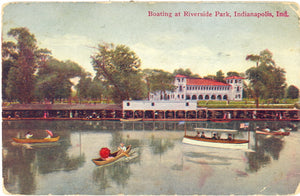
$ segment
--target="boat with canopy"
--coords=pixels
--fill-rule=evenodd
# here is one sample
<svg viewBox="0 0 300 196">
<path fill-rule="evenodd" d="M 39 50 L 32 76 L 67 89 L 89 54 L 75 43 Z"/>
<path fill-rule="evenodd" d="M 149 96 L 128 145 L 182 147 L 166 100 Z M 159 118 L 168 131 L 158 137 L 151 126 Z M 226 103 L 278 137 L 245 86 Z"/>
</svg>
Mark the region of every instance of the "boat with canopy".
<svg viewBox="0 0 300 196">
<path fill-rule="evenodd" d="M 225 129 L 205 128 L 194 128 L 196 129 L 194 130 L 198 132 L 198 135 L 194 136 L 190 136 L 185 133 L 182 142 L 188 144 L 203 146 L 210 147 L 222 148 L 237 149 L 248 149 L 249 141 L 250 140 L 241 139 L 237 139 L 233 136 L 239 132 L 237 130 Z M 210 132 L 212 136 L 206 137 L 208 136 L 200 136 L 199 133 L 202 132 Z M 224 133 L 228 134 L 228 138 L 221 138 L 221 133 Z"/>
</svg>

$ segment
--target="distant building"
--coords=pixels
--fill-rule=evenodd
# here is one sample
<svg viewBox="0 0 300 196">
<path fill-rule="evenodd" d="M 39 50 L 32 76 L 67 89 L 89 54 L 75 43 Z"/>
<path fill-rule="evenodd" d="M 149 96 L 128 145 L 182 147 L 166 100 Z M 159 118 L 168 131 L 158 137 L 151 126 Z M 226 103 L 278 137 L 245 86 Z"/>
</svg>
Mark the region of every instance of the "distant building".
<svg viewBox="0 0 300 196">
<path fill-rule="evenodd" d="M 176 87 L 174 91 L 171 91 L 150 93 L 149 99 L 152 100 L 242 100 L 243 84 L 243 77 L 234 76 L 225 78 L 226 82 L 225 83 L 210 79 L 194 78 L 190 78 L 186 76 L 177 74 L 175 77 L 174 85 Z"/>
</svg>

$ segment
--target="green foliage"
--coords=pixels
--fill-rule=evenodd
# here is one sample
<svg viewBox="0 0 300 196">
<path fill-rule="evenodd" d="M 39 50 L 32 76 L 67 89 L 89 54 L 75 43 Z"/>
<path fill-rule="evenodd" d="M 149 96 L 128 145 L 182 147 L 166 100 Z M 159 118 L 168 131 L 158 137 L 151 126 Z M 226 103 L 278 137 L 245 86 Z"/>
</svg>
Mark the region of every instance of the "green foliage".
<svg viewBox="0 0 300 196">
<path fill-rule="evenodd" d="M 37 66 L 35 52 L 37 49 L 35 36 L 29 32 L 27 28 L 22 27 L 18 28 L 14 28 L 9 31 L 7 35 L 14 37 L 17 43 L 7 42 L 3 45 L 5 53 L 3 54 L 6 60 L 10 60 L 12 63 L 9 69 L 6 83 L 6 90 L 5 90 L 7 97 L 11 99 L 15 99 L 22 103 L 29 103 L 33 100 L 34 96 L 34 92 L 35 78 L 34 74 L 36 70 Z"/>
<path fill-rule="evenodd" d="M 224 74 L 222 71 L 223 70 L 219 70 L 216 74 L 216 76 L 215 80 L 221 82 L 225 83 L 225 79 Z"/>
<path fill-rule="evenodd" d="M 240 101 L 230 101 L 229 103 L 226 101 L 215 101 L 209 100 L 207 101 L 198 101 L 198 107 L 217 108 L 256 108 L 256 103 L 255 105 L 253 101 L 246 100 Z M 296 100 L 292 101 L 285 101 L 285 103 L 283 104 L 260 104 L 259 108 L 293 108 L 295 105 Z M 267 102 L 267 101 L 262 100 L 262 103 Z"/>
<path fill-rule="evenodd" d="M 218 70 L 220 71 L 216 72 L 216 75 L 209 75 L 202 77 L 205 79 L 210 79 L 225 83 L 226 82 L 225 79 L 224 72 L 223 74 L 222 70 Z"/>
<path fill-rule="evenodd" d="M 296 99 L 299 97 L 299 90 L 296 86 L 292 85 L 290 85 L 287 89 L 287 94 L 286 96 L 287 98 Z"/>
<path fill-rule="evenodd" d="M 234 71 L 229 71 L 231 72 L 227 72 L 227 77 L 236 76 L 240 76 L 240 74 L 239 73 Z"/>
<path fill-rule="evenodd" d="M 96 73 L 97 78 L 102 80 L 107 83 L 107 84 L 111 90 L 111 97 L 116 103 L 120 103 L 124 100 L 132 99 L 134 98 L 138 99 L 142 99 L 145 93 L 141 93 L 139 89 L 143 82 L 141 77 L 137 77 L 140 73 L 140 69 L 141 61 L 134 52 L 130 50 L 130 48 L 124 45 L 120 45 L 114 46 L 114 44 L 99 44 L 97 50 L 97 54 L 91 57 L 93 66 Z"/>
<path fill-rule="evenodd" d="M 173 75 L 176 76 L 178 74 L 187 76 L 191 78 L 199 78 L 201 77 L 197 74 L 193 74 L 189 68 L 185 69 L 185 70 L 182 68 L 178 68 L 180 69 L 176 69 L 173 71 Z"/>
<path fill-rule="evenodd" d="M 161 96 L 163 97 L 167 90 L 168 91 L 173 91 L 175 88 L 174 84 L 173 86 L 174 78 L 173 74 L 170 73 L 162 70 L 156 69 L 146 69 L 142 71 L 147 84 L 148 92 L 160 92 Z"/>
<path fill-rule="evenodd" d="M 71 61 L 60 61 L 51 57 L 49 60 L 45 62 L 38 72 L 37 77 L 36 91 L 36 95 L 40 100 L 45 98 L 49 100 L 53 103 L 54 99 L 58 99 L 69 98 L 71 94 L 71 88 L 73 85 L 70 79 L 81 76 L 83 72 L 82 68 L 78 64 Z"/>
<path fill-rule="evenodd" d="M 247 87 L 246 91 L 255 98 L 256 102 L 256 106 L 259 107 L 259 98 L 269 99 L 273 99 L 273 103 L 275 103 L 277 98 L 283 98 L 284 94 L 284 90 L 286 86 L 285 79 L 285 73 L 284 69 L 280 68 L 281 67 L 276 66 L 275 62 L 272 58 L 272 54 L 269 50 L 261 51 L 259 55 L 247 55 L 245 59 L 256 62 L 256 67 L 252 67 L 247 70 L 246 74 L 251 83 Z"/>
</svg>

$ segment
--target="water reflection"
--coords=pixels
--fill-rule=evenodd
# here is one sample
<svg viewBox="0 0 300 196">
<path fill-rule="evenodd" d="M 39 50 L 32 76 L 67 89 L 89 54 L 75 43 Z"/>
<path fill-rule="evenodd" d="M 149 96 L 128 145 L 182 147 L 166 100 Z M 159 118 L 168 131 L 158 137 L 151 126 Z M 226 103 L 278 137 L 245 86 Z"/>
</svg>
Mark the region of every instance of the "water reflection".
<svg viewBox="0 0 300 196">
<path fill-rule="evenodd" d="M 118 162 L 118 163 L 111 165 L 108 167 L 96 167 L 93 172 L 93 183 L 97 185 L 103 194 L 105 194 L 105 189 L 112 187 L 112 183 L 116 183 L 118 186 L 125 187 L 129 178 L 131 173 L 130 164 L 131 163 L 123 162 Z"/>
<path fill-rule="evenodd" d="M 289 122 L 250 122 L 250 144 L 252 152 L 236 151 L 213 150 L 191 146 L 186 149 L 181 142 L 185 129 L 192 132 L 195 127 L 201 127 L 239 130 L 238 138 L 248 138 L 249 132 L 239 128 L 240 122 L 232 121 L 228 123 L 200 122 L 187 122 L 183 124 L 176 122 L 128 122 L 106 121 L 23 121 L 9 122 L 5 121 L 3 125 L 3 176 L 5 189 L 13 194 L 36 194 L 39 189 L 39 179 L 55 172 L 55 178 L 60 178 L 59 170 L 67 173 L 75 173 L 82 169 L 81 178 L 92 179 L 89 185 L 93 187 L 94 192 L 84 192 L 80 194 L 120 194 L 115 190 L 117 186 L 122 190 L 133 182 L 140 183 L 136 180 L 138 172 L 160 171 L 164 173 L 164 169 L 175 173 L 174 181 L 181 182 L 181 178 L 188 180 L 190 176 L 199 174 L 199 184 L 193 188 L 196 194 L 200 187 L 208 189 L 207 182 L 209 178 L 216 179 L 219 174 L 226 175 L 226 170 L 230 169 L 234 176 L 248 178 L 251 174 L 256 173 L 281 158 L 283 150 L 286 144 L 286 137 L 271 136 L 255 134 L 254 128 L 258 126 L 267 126 L 274 130 L 281 128 L 289 128 L 292 133 L 298 131 L 298 124 Z M 107 146 L 112 149 L 117 147 L 121 142 L 132 145 L 138 155 L 129 161 L 121 161 L 106 167 L 97 167 L 90 160 L 99 154 L 100 147 Z M 12 145 L 11 138 L 24 133 L 29 129 L 38 133 L 42 130 L 49 129 L 61 136 L 61 140 L 53 145 L 31 146 L 32 150 L 25 145 Z M 166 184 L 159 176 L 151 176 L 155 180 Z M 174 194 L 179 192 L 174 188 Z M 82 186 L 74 182 L 78 187 Z M 153 193 L 159 193 L 156 189 Z M 195 174 L 190 170 L 197 171 Z M 168 185 L 162 188 L 167 189 Z M 230 174 L 228 178 L 232 180 Z"/>
<path fill-rule="evenodd" d="M 153 154 L 157 154 L 161 155 L 165 152 L 174 147 L 174 142 L 173 142 L 169 139 L 156 138 L 153 136 L 152 135 L 150 142 L 150 146 L 152 146 L 152 150 Z"/>
<path fill-rule="evenodd" d="M 21 144 L 17 145 L 12 142 L 8 142 L 7 143 L 8 139 L 4 133 L 5 142 L 6 146 L 3 146 L 6 153 L 3 157 L 3 172 L 4 184 L 6 188 L 10 193 L 15 194 L 19 193 L 22 194 L 34 194 L 36 187 L 36 176 L 39 174 L 45 174 L 60 170 L 61 171 L 68 171 L 75 170 L 82 166 L 85 161 L 85 157 L 84 153 L 74 157 L 70 157 L 67 151 L 70 146 L 70 142 L 64 134 L 62 138 L 58 143 L 48 144 Z M 17 190 L 20 190 L 17 192 L 15 192 L 16 188 L 13 187 L 18 186 Z M 15 137 L 8 134 L 10 138 Z"/>
<path fill-rule="evenodd" d="M 248 171 L 252 172 L 256 172 L 261 168 L 271 163 L 271 160 L 278 160 L 279 158 L 280 153 L 283 148 L 284 144 L 284 140 L 283 140 L 285 136 L 276 136 L 260 135 L 256 135 L 255 142 L 255 150 L 256 151 L 247 153 L 246 156 L 247 156 L 249 165 L 248 166 Z"/>
<path fill-rule="evenodd" d="M 93 178 L 93 182 L 98 188 L 100 192 L 101 190 L 101 194 L 105 194 L 105 189 L 113 187 L 112 183 L 114 183 L 119 187 L 125 188 L 131 175 L 132 174 L 131 169 L 132 164 L 141 162 L 140 161 L 140 155 L 141 151 L 140 148 L 135 148 L 129 153 L 129 157 L 123 157 L 117 161 L 107 165 L 102 166 L 98 166 L 93 169 L 92 178 Z"/>
</svg>

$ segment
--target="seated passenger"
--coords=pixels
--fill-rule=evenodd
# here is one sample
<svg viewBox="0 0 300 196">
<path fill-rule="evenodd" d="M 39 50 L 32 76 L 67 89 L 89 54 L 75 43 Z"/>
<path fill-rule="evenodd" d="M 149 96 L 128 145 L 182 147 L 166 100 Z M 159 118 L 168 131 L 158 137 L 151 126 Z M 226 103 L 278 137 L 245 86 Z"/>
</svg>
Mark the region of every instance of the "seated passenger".
<svg viewBox="0 0 300 196">
<path fill-rule="evenodd" d="M 50 139 L 51 137 L 51 135 L 49 133 L 46 138 L 45 136 L 45 139 Z"/>
<path fill-rule="evenodd" d="M 213 134 L 212 140 L 213 139 L 217 140 L 218 139 L 216 134 Z"/>
<path fill-rule="evenodd" d="M 270 132 L 272 131 L 267 127 L 264 129 L 263 130 L 263 131 Z"/>
<path fill-rule="evenodd" d="M 204 132 L 202 132 L 201 137 L 201 138 L 205 138 L 205 136 Z"/>
<path fill-rule="evenodd" d="M 200 137 L 200 133 L 201 132 L 197 131 L 196 137 Z"/>
<path fill-rule="evenodd" d="M 118 150 L 119 150 L 117 154 L 118 155 L 125 152 L 127 149 L 125 145 L 123 144 L 125 143 L 120 143 L 120 147 L 119 145 Z"/>
<path fill-rule="evenodd" d="M 232 135 L 233 134 L 228 134 L 228 139 L 229 141 L 233 140 Z"/>
<path fill-rule="evenodd" d="M 27 132 L 25 136 L 26 139 L 29 139 L 34 135 L 30 133 L 32 132 Z"/>
<path fill-rule="evenodd" d="M 285 129 L 281 128 L 277 131 L 280 132 L 285 132 Z"/>
</svg>

